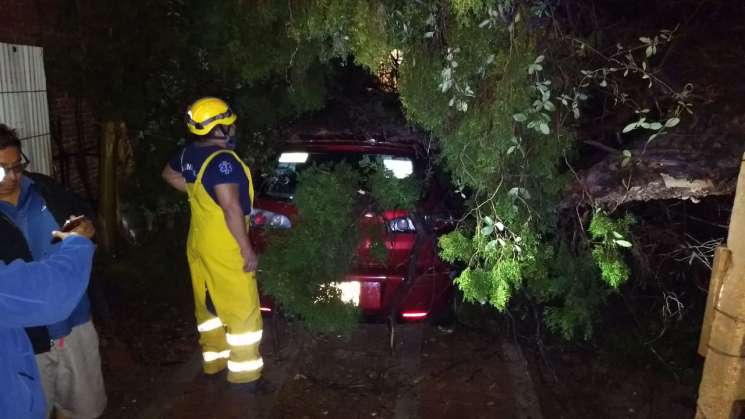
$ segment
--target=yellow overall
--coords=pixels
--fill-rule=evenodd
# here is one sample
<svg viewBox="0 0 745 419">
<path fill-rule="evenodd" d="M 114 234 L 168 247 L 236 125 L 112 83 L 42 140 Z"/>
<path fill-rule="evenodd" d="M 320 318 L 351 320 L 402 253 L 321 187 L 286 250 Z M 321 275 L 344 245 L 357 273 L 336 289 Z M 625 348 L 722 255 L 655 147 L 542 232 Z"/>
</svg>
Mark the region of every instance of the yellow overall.
<svg viewBox="0 0 745 419">
<path fill-rule="evenodd" d="M 250 170 L 232 150 L 219 150 L 208 157 L 201 167 L 193 184 L 186 184 L 191 210 L 191 220 L 187 246 L 187 257 L 191 272 L 195 305 L 195 312 L 203 355 L 203 371 L 208 374 L 215 374 L 228 367 L 228 382 L 245 383 L 260 379 L 263 361 L 258 351 L 262 335 L 262 322 L 255 273 L 247 273 L 243 271 L 244 262 L 238 244 L 228 229 L 222 210 L 205 189 L 202 180 L 205 169 L 216 156 L 222 153 L 232 153 L 241 164 L 248 179 L 249 195 L 252 202 L 254 194 Z M 208 310 L 206 300 L 207 290 L 217 312 L 217 317 Z"/>
</svg>

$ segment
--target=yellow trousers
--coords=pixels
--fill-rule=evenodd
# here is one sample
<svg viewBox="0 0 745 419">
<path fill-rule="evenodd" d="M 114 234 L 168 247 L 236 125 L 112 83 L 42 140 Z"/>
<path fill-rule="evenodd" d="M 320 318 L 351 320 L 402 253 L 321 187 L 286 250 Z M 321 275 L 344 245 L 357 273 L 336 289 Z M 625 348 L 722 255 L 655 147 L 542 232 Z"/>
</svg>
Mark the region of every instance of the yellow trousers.
<svg viewBox="0 0 745 419">
<path fill-rule="evenodd" d="M 225 263 L 225 258 L 201 254 L 195 251 L 188 251 L 187 255 L 191 271 L 195 305 L 195 312 L 203 355 L 203 368 L 206 374 L 215 374 L 228 367 L 228 381 L 239 383 L 254 381 L 260 377 L 263 364 L 259 351 L 259 346 L 262 336 L 262 321 L 255 275 L 243 272 L 240 253 L 237 267 L 232 267 Z M 218 314 L 210 313 L 206 304 L 206 294 L 207 290 Z"/>
</svg>

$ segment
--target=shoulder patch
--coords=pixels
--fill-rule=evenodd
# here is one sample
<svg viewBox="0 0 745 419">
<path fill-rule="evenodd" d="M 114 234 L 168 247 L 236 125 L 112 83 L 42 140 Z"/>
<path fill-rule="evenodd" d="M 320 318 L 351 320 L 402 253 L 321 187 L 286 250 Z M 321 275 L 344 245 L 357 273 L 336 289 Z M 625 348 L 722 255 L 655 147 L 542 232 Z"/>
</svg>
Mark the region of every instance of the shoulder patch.
<svg viewBox="0 0 745 419">
<path fill-rule="evenodd" d="M 231 163 L 226 160 L 224 160 L 219 163 L 218 167 L 220 172 L 224 175 L 228 175 L 233 172 L 233 167 Z"/>
</svg>

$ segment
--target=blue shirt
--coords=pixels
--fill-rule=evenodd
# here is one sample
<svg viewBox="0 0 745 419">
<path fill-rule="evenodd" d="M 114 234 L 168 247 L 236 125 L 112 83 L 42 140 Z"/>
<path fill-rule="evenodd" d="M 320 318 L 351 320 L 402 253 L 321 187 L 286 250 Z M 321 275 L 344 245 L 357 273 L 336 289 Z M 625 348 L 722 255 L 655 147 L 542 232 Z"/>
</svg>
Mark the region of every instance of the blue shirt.
<svg viewBox="0 0 745 419">
<path fill-rule="evenodd" d="M 0 262 L 0 343 L 0 414 L 3 418 L 24 419 L 43 419 L 45 415 L 45 399 L 32 346 L 23 328 L 46 324 L 67 316 L 83 293 L 89 278 L 94 245 L 84 237 L 72 237 L 65 239 L 59 250 L 43 261 L 28 263 L 19 260 L 7 265 Z M 66 279 L 60 282 L 60 276 Z"/>
<path fill-rule="evenodd" d="M 248 185 L 248 179 L 241 163 L 236 159 L 232 153 L 222 153 L 214 158 L 204 172 L 202 182 L 210 197 L 218 204 L 215 192 L 215 186 L 221 184 L 238 184 L 240 200 L 245 216 L 251 213 L 251 204 Z M 169 166 L 174 170 L 181 173 L 187 183 L 194 183 L 201 167 L 210 155 L 217 151 L 225 149 L 217 146 L 201 146 L 191 143 L 169 161 Z"/>
<path fill-rule="evenodd" d="M 60 228 L 53 215 L 48 210 L 44 198 L 34 189 L 34 183 L 30 178 L 23 176 L 20 183 L 21 191 L 18 202 L 16 206 L 0 200 L 0 209 L 19 229 L 23 233 L 32 255 L 34 261 L 43 261 L 59 249 L 60 243 L 51 244 L 51 232 Z M 90 320 L 90 304 L 87 294 L 84 294 L 76 307 L 68 318 L 60 322 L 47 326 L 49 334 L 52 339 L 58 339 L 68 335 L 73 327 L 84 323 Z"/>
</svg>

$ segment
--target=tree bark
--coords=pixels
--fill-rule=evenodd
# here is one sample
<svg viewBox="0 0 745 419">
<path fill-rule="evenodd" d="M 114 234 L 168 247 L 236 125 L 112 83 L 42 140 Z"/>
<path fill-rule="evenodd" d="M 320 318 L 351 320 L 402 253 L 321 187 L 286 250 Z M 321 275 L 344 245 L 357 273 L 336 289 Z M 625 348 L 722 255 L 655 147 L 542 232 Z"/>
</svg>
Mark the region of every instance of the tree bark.
<svg viewBox="0 0 745 419">
<path fill-rule="evenodd" d="M 675 199 L 697 199 L 714 195 L 727 195 L 734 194 L 740 162 L 740 155 L 726 155 L 669 149 L 657 149 L 647 150 L 638 149 L 631 150 L 632 156 L 627 166 L 622 167 L 622 155 L 610 155 L 587 170 L 577 173 L 569 188 L 569 192 L 560 205 L 561 209 L 573 208 L 583 204 L 591 204 L 612 210 L 627 202 Z"/>
</svg>

